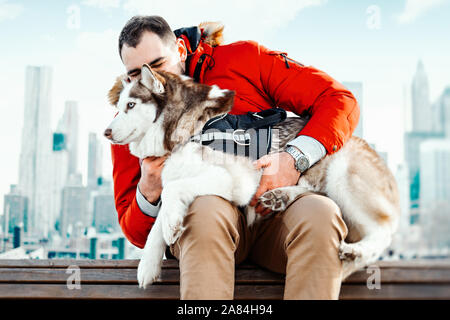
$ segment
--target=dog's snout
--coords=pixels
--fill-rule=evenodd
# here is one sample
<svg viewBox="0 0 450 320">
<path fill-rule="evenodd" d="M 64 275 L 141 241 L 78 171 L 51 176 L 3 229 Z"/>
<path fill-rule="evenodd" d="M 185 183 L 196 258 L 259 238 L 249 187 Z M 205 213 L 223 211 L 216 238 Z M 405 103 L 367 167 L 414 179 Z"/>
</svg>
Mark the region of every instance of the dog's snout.
<svg viewBox="0 0 450 320">
<path fill-rule="evenodd" d="M 112 136 L 112 129 L 108 128 L 104 131 L 104 135 L 105 137 L 110 139 Z"/>
</svg>

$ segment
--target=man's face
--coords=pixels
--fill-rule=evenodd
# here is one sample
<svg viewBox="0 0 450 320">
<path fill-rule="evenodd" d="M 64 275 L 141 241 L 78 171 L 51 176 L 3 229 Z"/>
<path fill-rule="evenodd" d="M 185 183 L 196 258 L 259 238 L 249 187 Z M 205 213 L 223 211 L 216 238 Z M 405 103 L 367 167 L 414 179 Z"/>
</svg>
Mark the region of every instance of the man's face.
<svg viewBox="0 0 450 320">
<path fill-rule="evenodd" d="M 183 74 L 185 69 L 186 51 L 183 39 L 177 39 L 177 43 L 168 43 L 160 39 L 158 35 L 152 32 L 146 31 L 142 34 L 141 42 L 134 48 L 124 44 L 121 51 L 122 59 L 128 75 L 131 81 L 132 80 L 138 77 L 140 73 L 142 65 L 147 64 L 153 69 L 157 70 L 161 70 L 177 74 Z"/>
</svg>

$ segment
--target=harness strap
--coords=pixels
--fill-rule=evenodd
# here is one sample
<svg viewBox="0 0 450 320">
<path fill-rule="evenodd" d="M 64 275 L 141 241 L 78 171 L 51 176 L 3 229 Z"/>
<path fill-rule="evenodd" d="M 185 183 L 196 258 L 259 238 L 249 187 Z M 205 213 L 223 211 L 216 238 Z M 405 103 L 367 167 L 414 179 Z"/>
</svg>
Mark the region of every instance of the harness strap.
<svg viewBox="0 0 450 320">
<path fill-rule="evenodd" d="M 237 129 L 233 133 L 227 132 L 215 131 L 211 132 L 207 132 L 203 134 L 198 134 L 190 138 L 190 141 L 195 142 L 207 142 L 217 140 L 228 140 L 233 141 L 239 144 L 244 144 L 251 139 L 251 135 L 249 133 L 245 133 L 243 130 Z"/>
<path fill-rule="evenodd" d="M 255 121 L 251 123 L 252 124 L 246 127 L 249 127 L 244 129 L 254 128 L 258 128 L 262 127 L 269 126 L 279 123 L 284 120 L 285 120 L 287 114 L 283 113 L 275 113 L 275 114 L 263 117 L 255 113 L 249 112 L 250 115 L 260 118 L 260 119 Z"/>
</svg>

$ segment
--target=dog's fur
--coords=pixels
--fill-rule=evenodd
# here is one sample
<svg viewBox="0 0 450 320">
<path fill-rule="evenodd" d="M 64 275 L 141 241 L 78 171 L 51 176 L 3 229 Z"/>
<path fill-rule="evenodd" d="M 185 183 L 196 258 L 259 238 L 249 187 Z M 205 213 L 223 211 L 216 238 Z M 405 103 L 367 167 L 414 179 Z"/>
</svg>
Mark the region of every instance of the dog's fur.
<svg viewBox="0 0 450 320">
<path fill-rule="evenodd" d="M 162 172 L 162 203 L 158 217 L 149 234 L 138 269 L 138 279 L 140 287 L 146 287 L 157 279 L 166 246 L 175 242 L 184 230 L 183 220 L 189 206 L 197 196 L 214 194 L 224 198 L 239 206 L 247 206 L 256 191 L 261 177 L 261 170 L 255 170 L 251 159 L 217 151 L 188 140 L 193 135 L 199 133 L 206 122 L 213 117 L 230 111 L 234 101 L 234 92 L 196 83 L 190 78 L 163 72 L 156 72 L 147 66 L 143 66 L 140 79 L 127 84 L 120 76 L 109 93 L 109 100 L 119 111 L 107 130 L 112 143 L 129 144 L 130 152 L 137 157 L 160 156 L 169 154 Z M 390 243 L 392 234 L 396 230 L 400 211 L 397 187 L 394 178 L 381 158 L 361 138 L 351 137 L 339 151 L 322 159 L 302 175 L 297 186 L 279 188 L 266 192 L 260 199 L 261 204 L 275 212 L 282 211 L 300 195 L 308 191 L 323 193 L 335 201 L 341 210 L 349 231 L 346 241 L 342 241 L 339 254 L 344 264 L 344 278 L 354 271 L 376 260 Z M 273 128 L 278 134 L 274 139 L 272 153 L 282 150 L 288 141 L 293 140 L 308 120 L 301 118 L 289 118 Z M 249 227 L 263 218 L 255 213 L 253 207 L 248 206 L 246 214 Z"/>
</svg>

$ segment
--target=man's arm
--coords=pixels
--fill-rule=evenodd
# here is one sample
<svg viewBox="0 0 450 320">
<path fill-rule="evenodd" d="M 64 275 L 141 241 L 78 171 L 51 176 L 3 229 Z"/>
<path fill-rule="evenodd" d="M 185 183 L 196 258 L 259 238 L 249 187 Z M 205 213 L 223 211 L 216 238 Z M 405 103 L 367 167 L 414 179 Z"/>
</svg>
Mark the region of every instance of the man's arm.
<svg viewBox="0 0 450 320">
<path fill-rule="evenodd" d="M 287 110 L 299 114 L 307 110 L 311 113 L 311 118 L 305 127 L 299 133 L 299 137 L 290 143 L 298 147 L 308 145 L 311 151 L 305 150 L 320 155 L 320 146 L 313 142 L 308 142 L 308 138 L 301 138 L 304 136 L 312 138 L 321 144 L 325 149 L 326 153 L 331 154 L 339 150 L 351 136 L 357 125 L 359 118 L 359 107 L 355 98 L 344 86 L 325 73 L 311 66 L 304 66 L 289 60 L 278 52 L 269 50 L 263 46 L 259 46 L 260 58 L 260 76 L 262 84 L 266 92 L 274 102 L 274 104 Z"/>
<path fill-rule="evenodd" d="M 150 215 L 143 212 L 140 207 L 139 203 L 143 204 L 142 199 L 137 200 L 137 188 L 141 175 L 141 168 L 139 163 L 139 159 L 130 154 L 128 145 L 111 145 L 111 152 L 113 167 L 114 192 L 115 204 L 120 225 L 124 234 L 132 244 L 140 248 L 144 247 L 149 233 L 156 219 Z"/>
<path fill-rule="evenodd" d="M 297 147 L 310 159 L 310 166 L 327 154 L 331 154 L 339 150 L 342 146 L 351 136 L 356 127 L 359 117 L 359 108 L 355 98 L 346 88 L 325 73 L 312 67 L 306 67 L 298 63 L 292 62 L 279 52 L 269 50 L 259 44 L 257 50 L 259 56 L 260 80 L 265 92 L 275 105 L 300 115 L 307 110 L 312 115 L 307 124 L 299 133 L 297 138 L 287 144 Z M 256 206 L 255 211 L 260 214 L 265 215 L 271 211 L 256 204 L 264 192 L 276 188 L 294 185 L 298 182 L 300 174 L 295 168 L 293 158 L 285 152 L 278 154 L 267 155 L 255 162 L 255 168 L 264 168 L 260 185 L 249 205 Z M 275 173 L 274 168 L 279 168 Z"/>
</svg>

